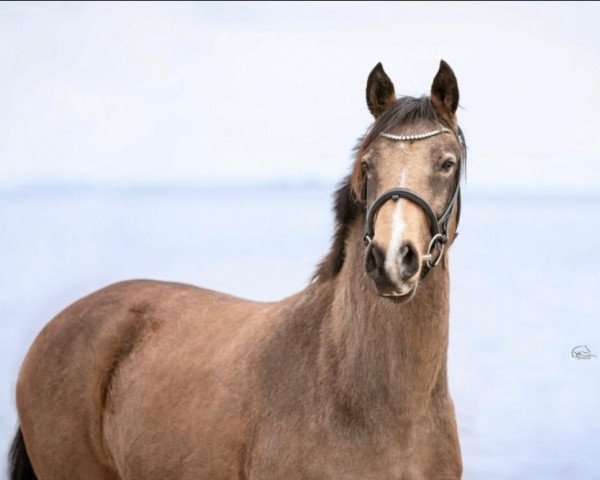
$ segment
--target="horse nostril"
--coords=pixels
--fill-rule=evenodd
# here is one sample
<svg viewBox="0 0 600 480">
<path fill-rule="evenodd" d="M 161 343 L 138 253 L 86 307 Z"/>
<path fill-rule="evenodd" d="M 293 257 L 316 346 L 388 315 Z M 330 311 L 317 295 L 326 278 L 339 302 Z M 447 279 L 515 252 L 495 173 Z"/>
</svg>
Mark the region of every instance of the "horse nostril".
<svg viewBox="0 0 600 480">
<path fill-rule="evenodd" d="M 369 247 L 367 253 L 365 266 L 367 274 L 383 274 L 384 270 L 385 256 L 381 250 L 376 244 L 372 243 Z"/>
<path fill-rule="evenodd" d="M 417 272 L 419 268 L 419 257 L 415 247 L 411 241 L 406 241 L 402 243 L 400 248 L 399 253 L 401 269 L 401 277 L 406 280 L 414 276 Z"/>
</svg>

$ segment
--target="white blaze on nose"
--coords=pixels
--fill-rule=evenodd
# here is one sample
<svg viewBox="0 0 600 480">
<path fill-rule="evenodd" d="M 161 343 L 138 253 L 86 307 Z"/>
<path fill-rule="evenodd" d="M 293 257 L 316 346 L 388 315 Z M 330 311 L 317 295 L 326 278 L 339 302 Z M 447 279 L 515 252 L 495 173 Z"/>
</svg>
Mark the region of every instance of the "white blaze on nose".
<svg viewBox="0 0 600 480">
<path fill-rule="evenodd" d="M 385 269 L 390 279 L 396 283 L 400 283 L 400 275 L 398 257 L 399 248 L 403 238 L 402 236 L 405 226 L 403 215 L 403 206 L 406 199 L 400 198 L 396 202 L 393 214 L 392 223 L 392 232 L 385 259 Z M 404 188 L 406 179 L 406 169 L 404 169 L 400 177 L 400 188 Z"/>
</svg>

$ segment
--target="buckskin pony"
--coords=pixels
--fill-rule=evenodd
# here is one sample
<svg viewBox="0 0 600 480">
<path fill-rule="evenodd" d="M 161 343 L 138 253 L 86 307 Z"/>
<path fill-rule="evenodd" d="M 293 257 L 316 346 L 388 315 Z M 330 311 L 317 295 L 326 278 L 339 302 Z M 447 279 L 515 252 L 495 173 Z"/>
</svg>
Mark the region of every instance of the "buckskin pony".
<svg viewBox="0 0 600 480">
<path fill-rule="evenodd" d="M 12 479 L 74 480 L 257 479 L 460 479 L 462 467 L 454 408 L 448 389 L 449 271 L 448 248 L 455 239 L 460 207 L 459 188 L 467 150 L 455 116 L 460 96 L 452 69 L 442 60 L 428 96 L 396 98 L 393 84 L 379 63 L 369 75 L 366 90 L 367 105 L 376 120 L 359 142 L 352 169 L 335 194 L 335 230 L 331 247 L 305 289 L 278 302 L 259 303 L 184 284 L 137 280 L 110 285 L 76 302 L 57 315 L 37 336 L 22 365 L 16 389 L 20 425 L 10 453 Z"/>
</svg>

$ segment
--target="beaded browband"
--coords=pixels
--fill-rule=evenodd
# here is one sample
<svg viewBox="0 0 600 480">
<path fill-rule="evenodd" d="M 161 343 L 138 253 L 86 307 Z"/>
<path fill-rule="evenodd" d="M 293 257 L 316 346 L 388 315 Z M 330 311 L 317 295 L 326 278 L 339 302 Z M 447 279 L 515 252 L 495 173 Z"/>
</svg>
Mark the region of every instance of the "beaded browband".
<svg viewBox="0 0 600 480">
<path fill-rule="evenodd" d="M 450 129 L 446 128 L 443 128 L 420 134 L 408 135 L 396 135 L 382 132 L 380 135 L 386 138 L 399 141 L 403 141 L 416 140 L 428 138 L 442 133 L 454 133 Z"/>
</svg>

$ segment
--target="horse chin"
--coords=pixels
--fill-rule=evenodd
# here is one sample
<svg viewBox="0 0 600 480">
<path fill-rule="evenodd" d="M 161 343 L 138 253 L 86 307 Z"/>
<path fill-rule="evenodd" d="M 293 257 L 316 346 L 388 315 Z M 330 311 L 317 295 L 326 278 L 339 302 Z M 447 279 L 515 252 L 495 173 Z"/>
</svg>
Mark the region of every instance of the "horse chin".
<svg viewBox="0 0 600 480">
<path fill-rule="evenodd" d="M 391 290 L 379 291 L 378 290 L 378 294 L 382 297 L 387 298 L 396 302 L 397 303 L 404 303 L 410 300 L 415 295 L 417 284 L 413 284 L 409 286 L 404 286 L 401 288 L 396 288 Z"/>
</svg>

